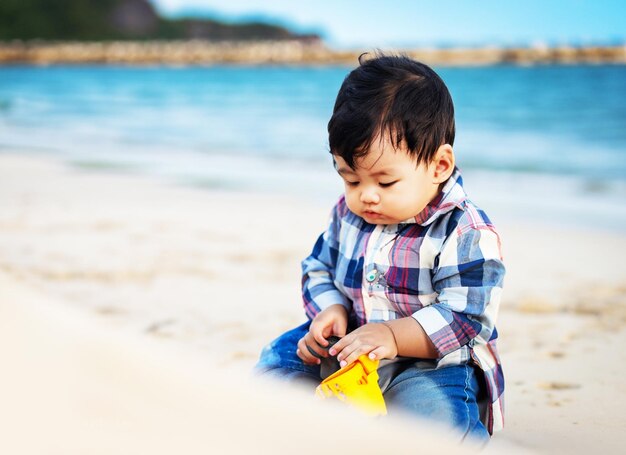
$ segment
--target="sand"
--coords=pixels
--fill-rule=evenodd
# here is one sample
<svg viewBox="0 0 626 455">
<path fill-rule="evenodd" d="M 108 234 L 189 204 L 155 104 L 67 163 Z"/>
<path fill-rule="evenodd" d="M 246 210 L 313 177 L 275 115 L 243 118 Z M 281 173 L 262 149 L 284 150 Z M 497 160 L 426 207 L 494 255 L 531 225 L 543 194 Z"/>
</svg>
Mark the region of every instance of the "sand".
<svg viewBox="0 0 626 455">
<path fill-rule="evenodd" d="M 72 169 L 44 155 L 0 154 L 0 346 L 4 362 L 0 382 L 0 424 L 8 436 L 0 439 L 1 453 L 155 453 L 223 451 L 320 453 L 316 444 L 323 435 L 335 450 L 353 450 L 365 435 L 379 434 L 395 441 L 391 447 L 380 438 L 368 438 L 365 447 L 370 454 L 386 450 L 414 453 L 417 440 L 419 449 L 460 450 L 450 433 L 413 420 L 367 421 L 335 407 L 309 411 L 310 395 L 248 380 L 248 373 L 265 342 L 304 320 L 299 294 L 300 264 L 325 224 L 329 206 L 283 195 L 201 190 L 170 185 L 146 177 Z M 508 273 L 498 328 L 507 384 L 506 429 L 495 436 L 487 452 L 515 451 L 581 453 L 593 450 L 617 452 L 623 443 L 625 388 L 623 383 L 626 333 L 626 274 L 620 260 L 626 249 L 625 233 L 521 224 L 507 219 L 504 212 L 486 208 L 501 230 Z"/>
</svg>

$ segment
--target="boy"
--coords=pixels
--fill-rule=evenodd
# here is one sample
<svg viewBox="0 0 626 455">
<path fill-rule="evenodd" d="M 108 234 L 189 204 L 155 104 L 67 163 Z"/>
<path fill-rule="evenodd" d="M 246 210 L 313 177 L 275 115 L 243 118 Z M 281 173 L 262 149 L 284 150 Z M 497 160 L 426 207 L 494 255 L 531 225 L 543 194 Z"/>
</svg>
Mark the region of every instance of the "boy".
<svg viewBox="0 0 626 455">
<path fill-rule="evenodd" d="M 282 335 L 264 349 L 256 371 L 282 378 L 320 382 L 320 361 L 334 355 L 343 367 L 364 354 L 380 361 L 380 383 L 390 415 L 396 408 L 446 423 L 458 429 L 462 435 L 485 440 L 502 425 L 503 376 L 495 345 L 497 334 L 495 327 L 504 273 L 498 234 L 485 214 L 466 198 L 452 146 L 455 133 L 453 102 L 444 83 L 430 67 L 405 57 L 380 55 L 364 61 L 343 80 L 328 127 L 330 149 L 336 170 L 345 183 L 345 192 L 333 209 L 329 227 L 317 241 L 310 256 L 303 261 L 303 300 L 309 322 Z M 342 338 L 328 350 L 330 335 Z"/>
</svg>

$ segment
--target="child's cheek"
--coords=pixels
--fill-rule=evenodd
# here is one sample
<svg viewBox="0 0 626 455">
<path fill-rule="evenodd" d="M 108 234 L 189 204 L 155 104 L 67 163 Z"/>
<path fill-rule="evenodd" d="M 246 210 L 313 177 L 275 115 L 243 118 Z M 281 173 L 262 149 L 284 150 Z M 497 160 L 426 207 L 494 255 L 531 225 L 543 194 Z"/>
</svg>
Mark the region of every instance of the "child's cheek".
<svg viewBox="0 0 626 455">
<path fill-rule="evenodd" d="M 356 192 L 354 191 L 347 191 L 346 194 L 346 203 L 349 209 L 354 213 L 358 213 L 358 209 L 359 209 L 357 202 L 358 202 L 358 195 L 354 193 Z"/>
</svg>

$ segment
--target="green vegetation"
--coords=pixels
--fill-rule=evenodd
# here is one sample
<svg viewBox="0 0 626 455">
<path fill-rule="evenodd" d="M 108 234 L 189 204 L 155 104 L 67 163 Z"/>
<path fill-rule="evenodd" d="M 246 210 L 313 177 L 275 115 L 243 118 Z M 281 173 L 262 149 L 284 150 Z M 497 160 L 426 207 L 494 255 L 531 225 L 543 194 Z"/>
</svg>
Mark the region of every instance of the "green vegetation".
<svg viewBox="0 0 626 455">
<path fill-rule="evenodd" d="M 261 23 L 228 24 L 212 20 L 190 19 L 169 20 L 159 17 L 148 0 L 0 0 L 0 40 L 31 40 L 35 39 L 48 40 L 95 41 L 108 40 L 179 39 L 238 40 L 275 39 L 309 39 L 318 37 L 307 35 L 297 35 L 282 27 Z"/>
<path fill-rule="evenodd" d="M 107 22 L 107 15 L 119 1 L 115 0 L 102 0 L 98 1 L 80 0 L 58 0 L 54 1 L 38 0 L 1 0 L 0 5 L 0 39 L 57 39 L 61 40 L 70 39 L 82 39 L 89 40 L 109 38 L 117 38 L 118 35 Z"/>
</svg>

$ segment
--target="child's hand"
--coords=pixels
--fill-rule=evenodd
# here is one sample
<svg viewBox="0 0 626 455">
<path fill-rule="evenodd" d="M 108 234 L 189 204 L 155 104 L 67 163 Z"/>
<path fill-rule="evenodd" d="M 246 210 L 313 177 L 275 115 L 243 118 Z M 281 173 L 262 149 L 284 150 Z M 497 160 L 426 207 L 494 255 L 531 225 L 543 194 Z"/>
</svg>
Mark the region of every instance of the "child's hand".
<svg viewBox="0 0 626 455">
<path fill-rule="evenodd" d="M 348 316 L 347 309 L 340 304 L 332 305 L 321 312 L 312 320 L 309 331 L 298 343 L 297 355 L 307 364 L 321 364 L 320 357 L 328 357 L 328 351 L 325 349 L 328 345 L 327 337 L 334 335 L 339 337 L 343 337 L 347 331 Z M 318 355 L 314 355 L 311 350 L 317 354 Z"/>
<path fill-rule="evenodd" d="M 355 330 L 341 339 L 330 349 L 329 354 L 333 355 L 337 354 L 337 358 L 340 362 L 340 366 L 343 367 L 353 362 L 361 355 L 368 354 L 372 360 L 385 358 L 392 359 L 398 355 L 398 350 L 394 334 L 389 326 L 382 323 L 368 323 Z"/>
</svg>

